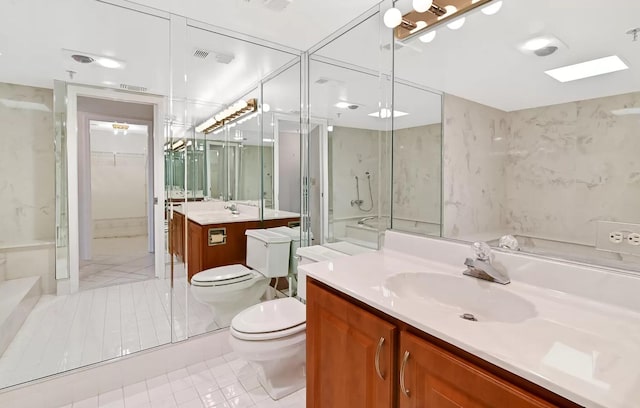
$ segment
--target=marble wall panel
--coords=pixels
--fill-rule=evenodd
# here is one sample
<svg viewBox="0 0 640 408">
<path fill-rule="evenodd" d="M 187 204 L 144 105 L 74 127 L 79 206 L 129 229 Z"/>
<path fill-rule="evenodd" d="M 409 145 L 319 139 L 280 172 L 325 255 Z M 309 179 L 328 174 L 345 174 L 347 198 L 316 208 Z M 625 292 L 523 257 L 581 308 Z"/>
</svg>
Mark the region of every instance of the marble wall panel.
<svg viewBox="0 0 640 408">
<path fill-rule="evenodd" d="M 53 120 L 52 112 L 53 102 L 53 95 L 51 90 L 4 83 L 0 83 L 0 159 L 0 196 L 2 200 L 0 207 L 0 243 L 29 242 L 36 240 L 53 241 L 55 226 L 55 192 Z"/>
<path fill-rule="evenodd" d="M 506 223 L 506 208 L 505 167 L 507 160 L 507 141 L 510 131 L 510 126 L 507 114 L 502 111 L 448 94 L 444 96 L 443 153 L 443 212 L 443 236 L 447 237 L 474 240 L 478 235 L 494 231 L 504 231 Z"/>
</svg>

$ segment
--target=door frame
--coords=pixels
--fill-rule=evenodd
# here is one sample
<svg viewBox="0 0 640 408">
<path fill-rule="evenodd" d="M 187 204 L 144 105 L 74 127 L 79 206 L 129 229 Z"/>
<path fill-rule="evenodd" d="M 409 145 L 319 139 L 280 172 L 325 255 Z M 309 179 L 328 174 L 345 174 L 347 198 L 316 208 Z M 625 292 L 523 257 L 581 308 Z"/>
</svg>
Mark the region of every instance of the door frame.
<svg viewBox="0 0 640 408">
<path fill-rule="evenodd" d="M 153 205 L 154 211 L 155 275 L 159 278 L 166 278 L 164 256 L 165 252 L 164 243 L 164 123 L 166 108 L 165 98 L 161 96 L 132 93 L 113 89 L 97 88 L 74 84 L 67 84 L 67 149 L 66 153 L 68 166 L 67 179 L 68 184 L 69 260 L 69 278 L 58 282 L 58 294 L 73 293 L 77 292 L 79 288 L 79 215 L 78 144 L 78 105 L 77 98 L 81 96 L 116 101 L 153 105 L 154 109 L 152 132 L 153 136 L 153 152 L 149 152 L 149 158 L 153 157 L 153 182 L 154 198 Z"/>
</svg>

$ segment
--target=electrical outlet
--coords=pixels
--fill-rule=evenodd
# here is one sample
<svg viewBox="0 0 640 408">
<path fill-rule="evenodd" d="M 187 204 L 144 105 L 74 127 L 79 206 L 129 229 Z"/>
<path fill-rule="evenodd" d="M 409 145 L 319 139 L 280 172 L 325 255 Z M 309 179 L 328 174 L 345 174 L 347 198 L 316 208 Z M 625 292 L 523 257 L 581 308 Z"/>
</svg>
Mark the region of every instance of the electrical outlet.
<svg viewBox="0 0 640 408">
<path fill-rule="evenodd" d="M 640 246 L 640 233 L 630 233 L 627 238 L 627 242 L 631 245 L 636 246 Z"/>
<path fill-rule="evenodd" d="M 609 234 L 609 240 L 611 243 L 618 244 L 622 243 L 624 239 L 623 233 L 618 231 L 614 231 Z"/>
<path fill-rule="evenodd" d="M 628 254 L 640 256 L 640 224 L 623 223 L 606 221 L 597 221 L 596 249 L 623 254 Z"/>
</svg>

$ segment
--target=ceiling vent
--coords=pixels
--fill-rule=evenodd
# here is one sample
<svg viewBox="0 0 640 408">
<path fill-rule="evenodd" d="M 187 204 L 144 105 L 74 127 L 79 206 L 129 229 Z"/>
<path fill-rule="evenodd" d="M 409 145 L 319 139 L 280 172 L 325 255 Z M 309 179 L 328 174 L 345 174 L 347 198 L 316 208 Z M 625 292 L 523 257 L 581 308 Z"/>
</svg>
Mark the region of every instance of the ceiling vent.
<svg viewBox="0 0 640 408">
<path fill-rule="evenodd" d="M 147 88 L 145 87 L 132 85 L 121 83 L 120 85 L 120 89 L 126 90 L 134 92 L 147 92 Z"/>
<path fill-rule="evenodd" d="M 212 51 L 202 48 L 196 48 L 193 53 L 193 56 L 200 59 L 207 59 L 211 55 L 215 56 L 216 62 L 223 64 L 228 64 L 232 62 L 236 57 L 232 54 Z"/>
<path fill-rule="evenodd" d="M 203 49 L 196 48 L 194 51 L 193 55 L 194 57 L 204 59 L 208 57 L 210 53 L 210 51 Z"/>
<path fill-rule="evenodd" d="M 278 11 L 278 12 L 283 10 L 294 0 L 263 0 L 263 3 L 265 7 L 273 11 Z"/>
</svg>

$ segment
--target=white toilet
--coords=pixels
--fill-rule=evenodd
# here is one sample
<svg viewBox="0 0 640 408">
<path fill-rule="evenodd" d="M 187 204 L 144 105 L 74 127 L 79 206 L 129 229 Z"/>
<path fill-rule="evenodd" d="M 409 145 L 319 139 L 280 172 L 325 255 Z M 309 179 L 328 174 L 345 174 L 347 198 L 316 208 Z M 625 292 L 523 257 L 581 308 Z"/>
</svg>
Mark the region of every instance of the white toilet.
<svg viewBox="0 0 640 408">
<path fill-rule="evenodd" d="M 258 380 L 273 400 L 277 400 L 305 387 L 306 383 L 306 305 L 294 298 L 290 297 L 263 302 L 250 307 L 236 315 L 231 322 L 230 333 L 230 344 L 234 351 L 243 358 L 256 370 Z"/>
<path fill-rule="evenodd" d="M 264 302 L 250 307 L 236 315 L 231 322 L 230 333 L 230 343 L 233 349 L 256 369 L 260 382 L 272 399 L 277 400 L 306 386 L 306 306 L 302 303 L 306 301 L 306 283 L 301 280 L 298 284 L 298 294 L 300 300 L 291 297 Z M 302 256 L 300 264 L 348 255 L 323 247 L 315 246 L 296 249 L 297 254 L 313 254 L 309 257 Z M 313 256 L 319 250 L 325 256 Z"/>
<path fill-rule="evenodd" d="M 289 269 L 290 238 L 264 229 L 259 230 L 246 230 L 247 242 L 246 263 L 251 269 L 239 264 L 212 268 L 195 274 L 191 279 L 191 292 L 197 300 L 210 306 L 213 311 L 215 323 L 221 327 L 226 327 L 237 313 L 259 302 L 266 290 L 271 278 L 287 276 Z"/>
</svg>

